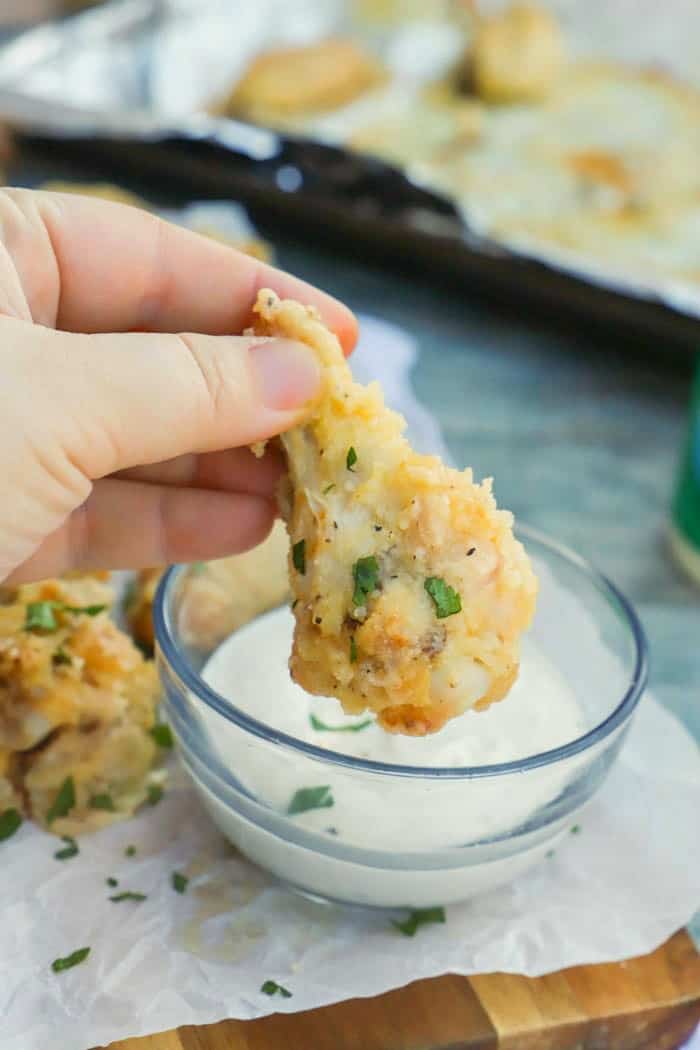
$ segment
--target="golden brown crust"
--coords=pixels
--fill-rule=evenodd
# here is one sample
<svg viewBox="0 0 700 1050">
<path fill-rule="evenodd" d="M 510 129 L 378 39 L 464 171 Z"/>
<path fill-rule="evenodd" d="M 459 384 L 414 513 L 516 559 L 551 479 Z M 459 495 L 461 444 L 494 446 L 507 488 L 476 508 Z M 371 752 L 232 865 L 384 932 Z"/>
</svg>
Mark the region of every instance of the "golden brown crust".
<svg viewBox="0 0 700 1050">
<path fill-rule="evenodd" d="M 544 99 L 552 90 L 561 75 L 564 63 L 564 42 L 562 33 L 554 17 L 545 9 L 534 3 L 516 3 L 504 11 L 478 21 L 473 48 L 470 58 L 475 87 L 480 97 L 491 103 L 509 103 Z"/>
<path fill-rule="evenodd" d="M 350 39 L 332 38 L 308 45 L 282 48 L 265 52 L 257 56 L 227 99 L 218 108 L 233 115 L 241 115 L 262 123 L 274 123 L 287 117 L 331 110 L 353 100 L 381 81 L 383 74 L 379 63 Z"/>
<path fill-rule="evenodd" d="M 474 484 L 470 471 L 454 471 L 433 457 L 415 454 L 403 436 L 404 420 L 384 406 L 379 387 L 355 384 L 336 338 L 323 326 L 314 310 L 262 291 L 256 305 L 255 333 L 297 339 L 314 348 L 323 367 L 323 389 L 310 419 L 282 436 L 290 473 L 291 498 L 285 512 L 293 548 L 289 563 L 296 627 L 290 666 L 293 678 L 311 694 L 338 696 L 348 714 L 372 709 L 387 730 L 417 734 L 432 732 L 469 707 L 487 704 L 503 697 L 518 671 L 518 637 L 528 625 L 535 605 L 536 583 L 526 555 L 512 534 L 512 516 L 496 508 L 489 483 Z M 437 584 L 459 593 L 462 607 L 448 612 L 429 591 Z"/>
<path fill-rule="evenodd" d="M 76 801 L 65 818 L 52 824 L 50 829 L 65 834 L 76 834 L 128 816 L 146 796 L 158 751 L 149 731 L 155 721 L 159 690 L 154 664 L 146 662 L 129 637 L 108 618 L 114 595 L 103 574 L 72 574 L 69 579 L 53 579 L 4 590 L 0 614 L 0 807 L 9 800 L 46 827 L 47 816 L 64 780 L 72 776 Z M 109 795 L 112 809 L 96 809 L 90 801 L 99 795 Z"/>
</svg>

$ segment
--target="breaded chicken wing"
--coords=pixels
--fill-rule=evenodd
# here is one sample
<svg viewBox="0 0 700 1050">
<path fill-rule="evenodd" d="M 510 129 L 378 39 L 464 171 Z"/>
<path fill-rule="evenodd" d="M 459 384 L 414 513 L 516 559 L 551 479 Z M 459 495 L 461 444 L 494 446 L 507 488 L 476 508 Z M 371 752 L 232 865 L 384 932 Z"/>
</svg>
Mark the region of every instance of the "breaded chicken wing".
<svg viewBox="0 0 700 1050">
<path fill-rule="evenodd" d="M 126 816 L 147 797 L 149 784 L 163 775 L 153 769 L 158 756 L 157 744 L 150 732 L 155 723 L 159 691 L 155 668 L 107 616 L 115 594 L 98 575 L 49 580 L 2 590 L 0 609 L 0 808 L 20 807 L 40 823 L 62 834 L 76 834 Z M 53 821 L 52 809 L 63 792 L 64 799 Z"/>
<path fill-rule="evenodd" d="M 383 72 L 378 62 L 353 41 L 345 38 L 332 38 L 302 45 L 285 47 L 261 53 L 255 58 L 227 99 L 214 108 L 264 124 L 276 125 L 296 115 L 327 111 L 352 101 L 382 80 Z"/>
<path fill-rule="evenodd" d="M 289 467 L 289 485 L 281 500 L 291 539 L 289 566 L 296 628 L 290 666 L 293 678 L 311 694 L 337 697 L 348 714 L 372 709 L 385 730 L 415 735 L 431 733 L 470 707 L 483 708 L 505 696 L 517 675 L 519 659 L 518 638 L 530 622 L 536 598 L 536 581 L 525 551 L 512 534 L 512 515 L 496 507 L 489 481 L 474 483 L 471 471 L 452 470 L 434 457 L 416 454 L 403 436 L 404 419 L 384 406 L 379 386 L 355 384 L 338 342 L 312 309 L 263 290 L 255 307 L 254 333 L 297 339 L 314 348 L 323 367 L 322 393 L 309 421 L 281 436 Z"/>
<path fill-rule="evenodd" d="M 534 3 L 515 3 L 510 7 L 478 22 L 472 53 L 470 57 L 476 89 L 480 97 L 492 103 L 512 103 L 545 98 L 556 83 L 564 67 L 565 53 L 563 33 L 554 16 L 543 7 Z"/>
</svg>

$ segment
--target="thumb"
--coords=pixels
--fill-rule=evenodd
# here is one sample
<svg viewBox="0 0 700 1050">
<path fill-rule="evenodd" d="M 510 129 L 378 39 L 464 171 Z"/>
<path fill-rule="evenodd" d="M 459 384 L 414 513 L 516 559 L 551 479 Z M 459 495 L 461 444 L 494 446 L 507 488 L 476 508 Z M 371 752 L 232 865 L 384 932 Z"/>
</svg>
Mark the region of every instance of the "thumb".
<svg viewBox="0 0 700 1050">
<path fill-rule="evenodd" d="M 49 352 L 43 356 L 41 375 L 52 405 L 63 413 L 65 450 L 90 480 L 138 465 L 163 461 L 187 453 L 198 453 L 249 444 L 281 433 L 300 420 L 319 389 L 320 373 L 315 353 L 305 345 L 288 340 L 253 337 L 208 336 L 193 334 L 146 334 L 80 335 L 48 331 Z"/>
</svg>

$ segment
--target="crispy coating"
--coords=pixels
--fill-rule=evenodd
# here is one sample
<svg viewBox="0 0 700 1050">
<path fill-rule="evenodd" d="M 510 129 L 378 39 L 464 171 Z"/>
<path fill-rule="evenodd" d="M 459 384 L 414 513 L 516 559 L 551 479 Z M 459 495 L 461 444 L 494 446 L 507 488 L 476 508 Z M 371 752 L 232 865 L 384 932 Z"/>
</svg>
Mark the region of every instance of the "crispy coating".
<svg viewBox="0 0 700 1050">
<path fill-rule="evenodd" d="M 108 617 L 115 595 L 102 574 L 74 575 L 69 579 L 53 579 L 3 590 L 0 611 L 0 809 L 9 796 L 40 824 L 47 825 L 47 814 L 65 778 L 72 776 L 76 799 L 66 817 L 53 823 L 51 829 L 63 834 L 75 834 L 127 816 L 145 798 L 157 756 L 157 748 L 148 731 L 155 722 L 159 690 L 154 664 L 146 662 L 131 640 Z M 95 809 L 90 801 L 101 794 L 110 796 L 111 809 Z"/>
<path fill-rule="evenodd" d="M 243 116 L 260 123 L 275 123 L 288 117 L 331 110 L 355 99 L 382 80 L 383 73 L 377 61 L 350 39 L 333 38 L 307 45 L 282 48 L 265 52 L 255 58 L 228 98 L 218 107 L 233 115 Z"/>
<path fill-rule="evenodd" d="M 211 649 L 231 633 L 255 617 L 282 603 L 288 595 L 286 564 L 288 541 L 285 526 L 279 520 L 265 541 L 249 552 L 191 567 L 181 609 L 179 625 L 190 644 L 201 649 Z M 146 648 L 152 649 L 154 642 L 152 611 L 155 594 L 163 569 L 149 569 L 139 573 L 128 596 L 125 611 L 130 628 L 139 643 Z"/>
<path fill-rule="evenodd" d="M 542 99 L 550 93 L 560 76 L 564 63 L 564 40 L 560 27 L 550 12 L 534 3 L 521 3 L 478 22 L 472 52 L 470 57 L 475 86 L 479 96 L 489 102 L 509 103 Z"/>
<path fill-rule="evenodd" d="M 313 310 L 263 290 L 255 307 L 255 333 L 298 339 L 315 349 L 325 376 L 322 393 L 309 421 L 281 436 L 289 467 L 289 488 L 282 501 L 292 544 L 289 566 L 296 624 L 290 667 L 293 678 L 311 694 L 336 696 L 349 714 L 372 709 L 386 730 L 421 735 L 440 729 L 447 720 L 472 707 L 482 708 L 506 695 L 518 672 L 518 639 L 534 612 L 536 581 L 525 552 L 512 535 L 512 515 L 496 508 L 489 480 L 475 485 L 470 469 L 460 473 L 432 457 L 415 454 L 403 436 L 404 419 L 384 406 L 379 385 L 362 386 L 354 382 L 338 343 Z"/>
</svg>

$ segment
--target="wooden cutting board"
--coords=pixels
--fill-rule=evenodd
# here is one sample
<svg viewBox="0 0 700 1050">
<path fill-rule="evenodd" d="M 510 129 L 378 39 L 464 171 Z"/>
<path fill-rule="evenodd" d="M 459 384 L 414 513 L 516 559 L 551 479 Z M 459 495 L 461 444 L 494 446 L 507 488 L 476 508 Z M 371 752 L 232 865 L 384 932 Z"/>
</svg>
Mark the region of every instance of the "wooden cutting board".
<svg viewBox="0 0 700 1050">
<path fill-rule="evenodd" d="M 581 966 L 536 979 L 500 974 L 481 975 L 469 978 L 453 976 L 424 980 L 375 998 L 351 1000 L 337 1005 L 291 1015 L 279 1014 L 248 1022 L 228 1021 L 201 1027 L 185 1027 L 161 1034 L 112 1044 L 111 1050 L 677 1050 L 700 1020 L 700 956 L 686 932 L 679 932 L 653 954 L 617 964 Z"/>
</svg>

